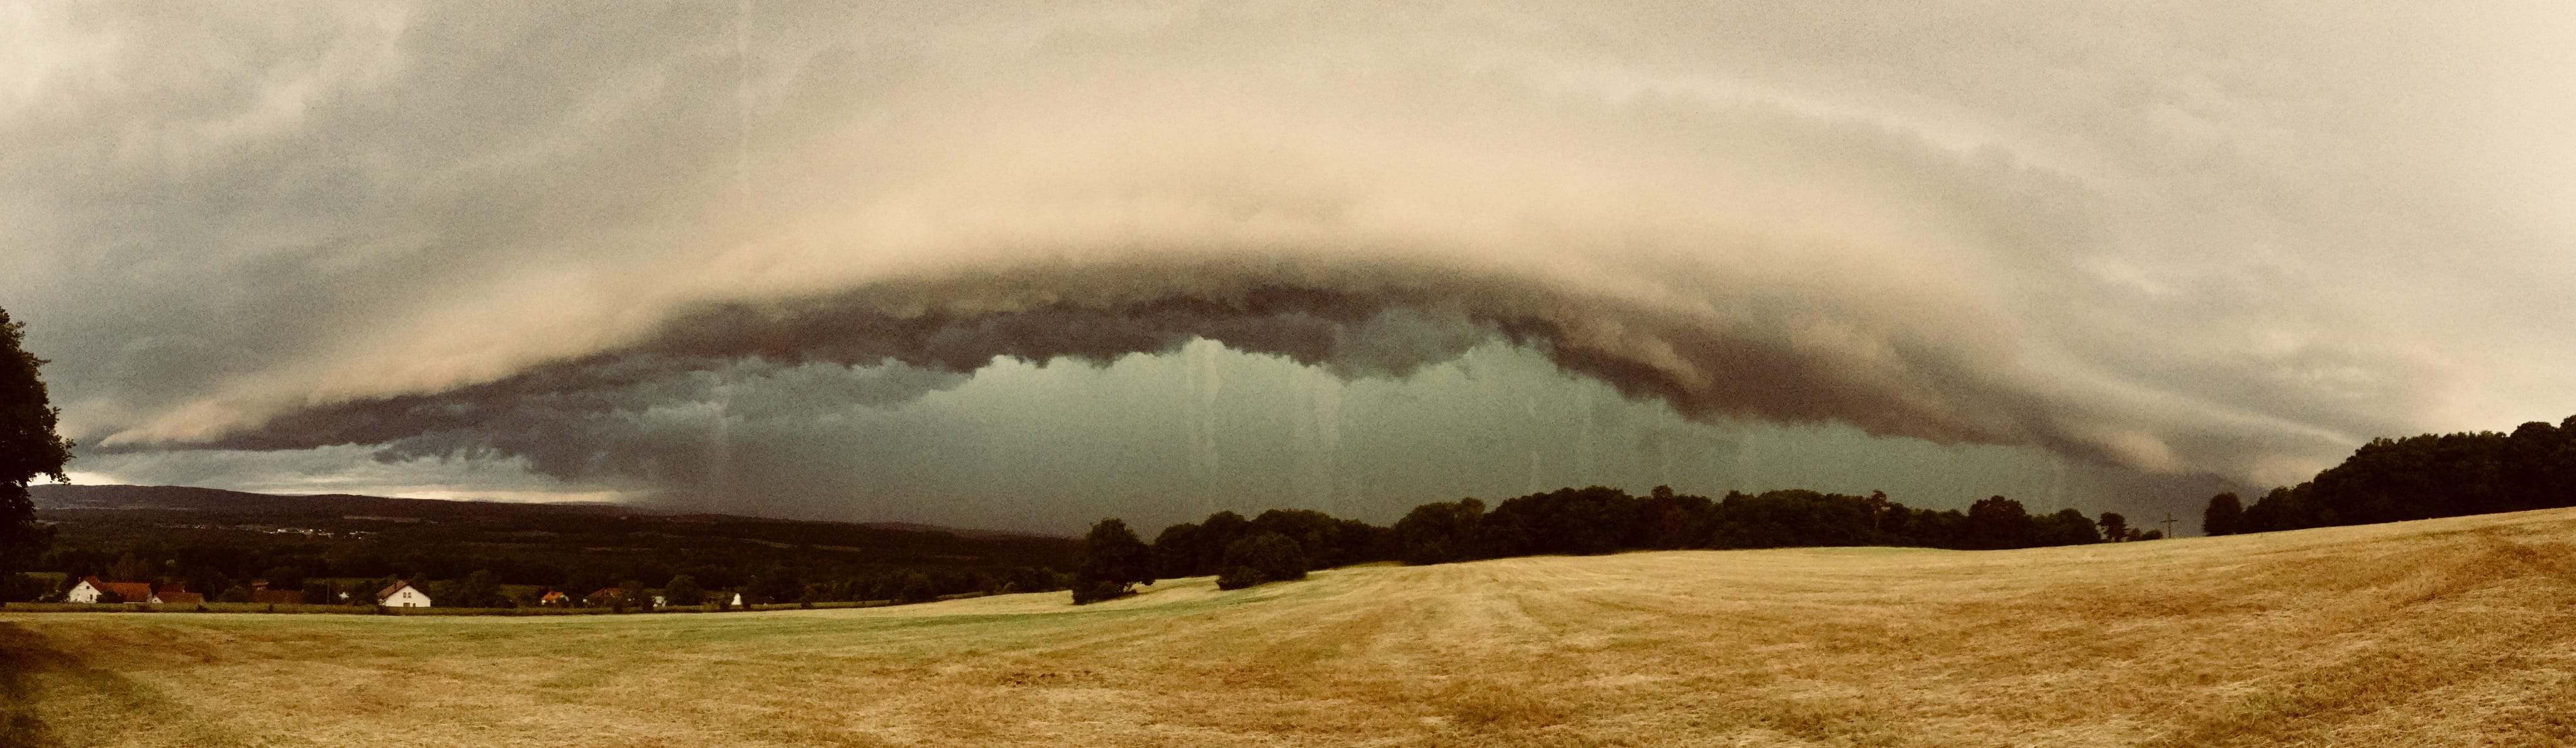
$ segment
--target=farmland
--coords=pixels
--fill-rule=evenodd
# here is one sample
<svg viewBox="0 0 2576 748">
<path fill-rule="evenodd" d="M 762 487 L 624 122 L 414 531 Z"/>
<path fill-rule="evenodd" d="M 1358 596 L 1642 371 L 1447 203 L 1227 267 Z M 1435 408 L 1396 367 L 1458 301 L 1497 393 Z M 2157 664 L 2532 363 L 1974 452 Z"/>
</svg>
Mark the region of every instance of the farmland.
<svg viewBox="0 0 2576 748">
<path fill-rule="evenodd" d="M 384 738 L 407 744 L 798 745 L 1098 744 L 1247 745 L 1987 745 L 2552 744 L 2576 738 L 2576 511 L 2545 511 L 2209 538 L 1980 552 L 1866 548 L 1658 552 L 1322 570 L 1307 580 L 1221 593 L 1207 577 L 1166 581 L 1135 597 L 1076 609 L 1061 591 L 871 609 L 544 618 L 0 612 L 0 727 L 10 741 L 68 745 L 302 745 Z"/>
</svg>

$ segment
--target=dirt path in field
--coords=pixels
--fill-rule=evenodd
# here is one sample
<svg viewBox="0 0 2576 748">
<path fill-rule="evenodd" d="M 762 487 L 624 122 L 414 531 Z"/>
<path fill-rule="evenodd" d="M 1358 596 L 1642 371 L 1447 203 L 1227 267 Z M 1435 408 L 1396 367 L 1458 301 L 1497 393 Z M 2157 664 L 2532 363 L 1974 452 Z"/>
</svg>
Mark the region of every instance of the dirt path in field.
<svg viewBox="0 0 2576 748">
<path fill-rule="evenodd" d="M 1989 553 L 1864 549 L 1650 553 L 1324 571 L 1307 581 L 1220 593 L 1208 579 L 1169 580 L 1134 598 L 1073 609 L 1059 592 L 881 609 L 706 615 L 522 618 L 59 614 L 0 616 L 0 687 L 35 721 L 2 736 L 39 745 L 329 744 L 379 739 L 428 744 L 1064 745 L 2553 745 L 2576 738 L 2576 512 L 2548 512 L 2252 536 Z M 141 718 L 174 726 L 165 734 L 117 730 Z"/>
</svg>

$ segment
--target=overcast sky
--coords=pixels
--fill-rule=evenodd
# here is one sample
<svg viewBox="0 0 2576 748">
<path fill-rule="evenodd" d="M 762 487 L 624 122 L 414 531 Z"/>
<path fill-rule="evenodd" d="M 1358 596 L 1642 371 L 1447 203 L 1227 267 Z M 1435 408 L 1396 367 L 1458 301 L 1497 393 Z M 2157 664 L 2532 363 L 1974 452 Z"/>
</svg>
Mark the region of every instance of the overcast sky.
<svg viewBox="0 0 2576 748">
<path fill-rule="evenodd" d="M 0 306 L 27 325 L 87 481 L 541 500 L 618 499 L 787 515 L 1068 531 L 1107 513 L 1154 527 L 1219 508 L 1310 506 L 1387 522 L 1415 503 L 1590 483 L 1714 492 L 1805 486 L 1949 507 L 1998 492 L 2040 508 L 2186 513 L 2213 491 L 2297 482 L 2373 436 L 2510 427 L 2576 409 L 2576 8 L 2553 0 L 2518 3 L 1846 3 L 1319 6 L 1263 3 L 0 4 Z"/>
</svg>

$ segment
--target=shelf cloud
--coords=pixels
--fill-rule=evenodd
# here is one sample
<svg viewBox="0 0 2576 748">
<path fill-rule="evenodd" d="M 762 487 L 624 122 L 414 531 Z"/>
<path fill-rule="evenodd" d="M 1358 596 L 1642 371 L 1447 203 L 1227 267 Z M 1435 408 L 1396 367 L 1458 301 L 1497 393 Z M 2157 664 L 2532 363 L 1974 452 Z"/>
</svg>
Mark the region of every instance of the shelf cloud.
<svg viewBox="0 0 2576 748">
<path fill-rule="evenodd" d="M 743 455 L 710 453 L 711 434 L 739 426 L 815 454 L 837 442 L 816 421 L 951 392 L 998 363 L 1175 356 L 1197 339 L 1318 368 L 1342 381 L 1401 380 L 1499 344 L 1693 421 L 1844 425 L 1884 437 L 2029 448 L 2117 470 L 2262 483 L 2293 481 L 2375 436 L 2554 419 L 2576 410 L 2564 289 L 2575 281 L 2576 59 L 2560 44 L 2576 20 L 2546 4 L 2424 14 L 2402 7 L 2268 3 L 2077 9 L 2042 3 L 1743 7 L 1619 3 L 1505 10 L 1474 3 L 1344 12 L 1283 3 L 827 8 L 749 3 L 635 10 L 412 4 L 263 8 L 21 7 L 0 50 L 0 139 L 26 147 L 0 159 L 0 225 L 9 226 L 0 301 L 26 322 L 85 455 L 364 449 L 377 460 L 500 458 L 569 484 L 691 490 Z M 794 483 L 797 466 L 776 464 L 748 479 Z"/>
</svg>

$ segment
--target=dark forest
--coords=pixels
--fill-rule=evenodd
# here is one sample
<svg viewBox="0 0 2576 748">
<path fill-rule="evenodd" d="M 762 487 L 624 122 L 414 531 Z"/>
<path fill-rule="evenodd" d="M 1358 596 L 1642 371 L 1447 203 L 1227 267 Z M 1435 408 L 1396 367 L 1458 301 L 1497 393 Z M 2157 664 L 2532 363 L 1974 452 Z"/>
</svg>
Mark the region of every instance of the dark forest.
<svg viewBox="0 0 2576 748">
<path fill-rule="evenodd" d="M 2494 432 L 2427 434 L 2400 439 L 2376 438 L 2339 464 L 2296 486 L 2274 488 L 2248 505 L 2233 492 L 2213 496 L 2204 512 L 2204 534 L 2220 535 L 2374 523 L 2576 506 L 2576 415 L 2556 424 L 2526 422 L 2509 434 Z"/>
</svg>

